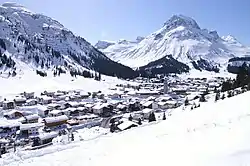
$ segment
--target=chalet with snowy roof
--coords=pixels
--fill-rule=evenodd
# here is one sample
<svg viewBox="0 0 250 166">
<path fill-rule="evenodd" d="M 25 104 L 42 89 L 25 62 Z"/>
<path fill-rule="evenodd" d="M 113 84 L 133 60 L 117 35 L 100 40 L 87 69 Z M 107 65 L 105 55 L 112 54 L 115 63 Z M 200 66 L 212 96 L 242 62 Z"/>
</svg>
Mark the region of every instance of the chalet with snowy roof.
<svg viewBox="0 0 250 166">
<path fill-rule="evenodd" d="M 40 117 L 44 117 L 48 115 L 49 111 L 49 110 L 46 106 L 42 105 L 38 105 L 33 108 L 36 110 L 37 110 L 37 112 Z"/>
<path fill-rule="evenodd" d="M 41 145 L 50 145 L 52 144 L 52 140 L 58 136 L 58 133 L 56 132 L 52 132 L 54 131 L 47 133 L 40 133 L 37 137 L 33 139 L 33 142 L 32 147 L 44 147 Z"/>
<path fill-rule="evenodd" d="M 52 117 L 48 117 L 43 119 L 43 121 L 45 125 L 46 128 L 55 129 L 59 129 L 67 127 L 65 125 L 67 124 L 67 120 L 70 119 L 65 115 L 60 115 L 62 116 Z"/>
<path fill-rule="evenodd" d="M 57 117 L 63 115 L 69 115 L 69 110 L 65 109 L 63 110 L 54 110 L 50 111 L 48 115 L 50 116 L 48 117 Z"/>
<path fill-rule="evenodd" d="M 157 109 L 158 107 L 157 103 L 153 101 L 143 101 L 141 102 L 142 108 L 144 108 Z"/>
<path fill-rule="evenodd" d="M 43 95 L 39 97 L 39 102 L 42 104 L 48 104 L 52 103 L 53 99 L 54 98 L 47 96 Z"/>
<path fill-rule="evenodd" d="M 23 137 L 27 138 L 32 136 L 33 137 L 38 135 L 39 133 L 39 129 L 43 127 L 45 125 L 41 123 L 29 123 L 27 124 L 21 124 L 20 127 L 20 136 Z"/>
<path fill-rule="evenodd" d="M 114 108 L 111 104 L 107 103 L 98 103 L 91 109 L 93 109 L 93 113 L 96 114 L 100 115 L 101 116 L 109 116 L 112 112 Z"/>
<path fill-rule="evenodd" d="M 0 119 L 0 138 L 5 138 L 10 136 L 16 133 L 20 128 L 20 123 L 16 121 L 3 119 Z"/>
<path fill-rule="evenodd" d="M 14 101 L 16 106 L 21 106 L 25 104 L 27 99 L 23 96 L 16 96 L 13 101 Z"/>
<path fill-rule="evenodd" d="M 47 108 L 50 110 L 56 109 L 60 109 L 61 108 L 61 104 L 55 103 L 51 103 L 47 105 Z"/>
<path fill-rule="evenodd" d="M 12 110 L 10 111 L 6 112 L 2 115 L 6 118 L 9 119 L 15 119 L 20 118 L 24 116 L 22 112 L 17 110 Z"/>
<path fill-rule="evenodd" d="M 36 105 L 38 104 L 38 100 L 36 99 L 30 99 L 26 100 L 26 101 L 25 105 L 27 106 L 31 106 Z"/>
<path fill-rule="evenodd" d="M 38 121 L 40 117 L 36 114 L 30 114 L 32 115 L 27 115 L 20 118 L 19 120 L 22 124 L 33 123 L 38 123 Z"/>
<path fill-rule="evenodd" d="M 124 104 L 120 104 L 115 107 L 119 110 L 117 111 L 126 112 L 128 108 L 128 106 Z"/>
<path fill-rule="evenodd" d="M 93 107 L 96 105 L 93 103 L 88 103 L 84 105 L 84 106 L 90 114 L 91 113 L 93 112 Z"/>
<path fill-rule="evenodd" d="M 55 92 L 53 91 L 45 91 L 41 94 L 44 95 L 51 97 L 54 97 Z"/>
<path fill-rule="evenodd" d="M 154 112 L 154 110 L 149 108 L 146 108 L 142 110 L 142 112 L 144 119 L 148 119 L 150 114 Z"/>
<path fill-rule="evenodd" d="M 27 99 L 34 99 L 35 95 L 35 93 L 33 92 L 25 92 L 20 94 L 25 97 Z"/>
<path fill-rule="evenodd" d="M 142 108 L 140 108 L 141 106 L 139 101 L 137 100 L 130 100 L 128 104 L 128 111 L 132 112 L 133 111 L 138 111 Z"/>
<path fill-rule="evenodd" d="M 129 120 L 125 121 L 117 126 L 117 128 L 121 131 L 123 131 L 131 128 L 139 126 L 138 125 L 138 124 L 131 121 L 127 121 Z"/>
<path fill-rule="evenodd" d="M 16 106 L 14 101 L 9 101 L 5 100 L 5 102 L 4 100 L 2 104 L 3 110 L 5 110 L 14 109 L 15 107 Z"/>
</svg>

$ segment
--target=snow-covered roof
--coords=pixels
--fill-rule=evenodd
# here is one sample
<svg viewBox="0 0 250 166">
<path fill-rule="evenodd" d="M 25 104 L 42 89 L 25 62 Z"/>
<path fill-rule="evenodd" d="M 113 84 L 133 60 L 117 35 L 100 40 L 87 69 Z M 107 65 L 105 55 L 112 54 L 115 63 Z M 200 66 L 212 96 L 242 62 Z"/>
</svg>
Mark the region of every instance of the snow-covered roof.
<svg viewBox="0 0 250 166">
<path fill-rule="evenodd" d="M 146 107 L 151 106 L 149 105 L 153 104 L 153 101 L 148 101 L 142 104 L 142 105 Z"/>
<path fill-rule="evenodd" d="M 86 115 L 78 116 L 77 119 L 89 119 L 98 118 L 98 116 L 93 114 L 90 114 Z"/>
<path fill-rule="evenodd" d="M 158 101 L 158 105 L 162 106 L 167 105 L 167 102 L 161 102 L 163 101 L 159 102 Z"/>
<path fill-rule="evenodd" d="M 48 113 L 50 114 L 57 115 L 64 112 L 64 110 L 53 110 Z"/>
<path fill-rule="evenodd" d="M 118 104 L 116 108 L 121 109 L 127 108 L 125 107 L 127 106 L 123 104 L 119 104 L 119 106 Z"/>
<path fill-rule="evenodd" d="M 10 128 L 20 126 L 21 123 L 17 122 L 18 121 L 3 119 L 4 118 L 0 119 L 0 128 L 8 128 L 6 127 Z"/>
<path fill-rule="evenodd" d="M 108 107 L 110 105 L 107 103 L 98 103 L 92 108 L 95 109 L 101 109 L 105 107 Z"/>
<path fill-rule="evenodd" d="M 22 115 L 22 112 L 18 110 L 11 110 L 9 111 L 4 113 L 4 116 L 10 116 L 16 113 L 21 113 Z"/>
<path fill-rule="evenodd" d="M 28 130 L 32 128 L 39 128 L 43 126 L 45 124 L 39 123 L 30 123 L 26 124 L 21 124 L 20 126 L 20 130 Z"/>
<path fill-rule="evenodd" d="M 85 107 L 90 108 L 91 108 L 95 105 L 93 103 L 89 103 L 85 105 Z"/>
<path fill-rule="evenodd" d="M 82 104 L 78 102 L 68 102 L 68 105 L 69 103 L 72 107 L 76 107 Z"/>
<path fill-rule="evenodd" d="M 174 105 L 178 102 L 174 100 L 169 100 L 165 102 L 167 103 L 165 104 Z"/>
<path fill-rule="evenodd" d="M 32 115 L 28 115 L 24 117 L 21 118 L 23 119 L 32 120 L 39 119 L 41 117 L 36 114 L 30 114 Z"/>
<path fill-rule="evenodd" d="M 53 123 L 63 121 L 65 121 L 69 119 L 66 115 L 62 115 L 60 116 L 54 117 L 50 117 L 44 118 L 45 122 L 48 123 Z"/>
<path fill-rule="evenodd" d="M 141 111 L 145 114 L 153 112 L 153 109 L 147 108 L 146 108 Z"/>
<path fill-rule="evenodd" d="M 133 125 L 133 126 L 137 126 L 139 125 L 131 121 L 126 120 L 125 122 L 124 120 L 122 124 L 121 122 L 121 124 L 117 126 L 120 130 L 123 130 Z"/>
<path fill-rule="evenodd" d="M 56 132 L 51 132 L 47 133 L 43 132 L 45 133 L 40 133 L 38 136 L 39 139 L 40 137 L 40 140 L 43 140 L 57 137 L 58 135 L 58 133 Z"/>
<path fill-rule="evenodd" d="M 45 100 L 52 100 L 54 98 L 44 95 L 43 95 L 39 97 L 42 99 Z"/>
<path fill-rule="evenodd" d="M 157 98 L 154 96 L 148 96 L 150 97 L 146 98 L 147 101 L 151 100 L 155 100 Z"/>
</svg>

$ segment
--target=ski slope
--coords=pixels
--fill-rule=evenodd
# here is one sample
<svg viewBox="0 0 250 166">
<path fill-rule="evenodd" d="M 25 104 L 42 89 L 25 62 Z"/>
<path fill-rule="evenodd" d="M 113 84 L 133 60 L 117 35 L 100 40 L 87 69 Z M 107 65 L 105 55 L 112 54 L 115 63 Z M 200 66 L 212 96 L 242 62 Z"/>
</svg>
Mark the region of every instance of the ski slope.
<svg viewBox="0 0 250 166">
<path fill-rule="evenodd" d="M 5 165 L 34 166 L 53 166 L 57 165 L 64 166 L 71 166 L 69 165 L 80 166 L 84 165 L 93 166 L 113 166 L 118 165 L 122 166 L 133 165 L 145 165 L 198 166 L 235 166 L 250 165 L 250 109 L 250 104 L 248 101 L 250 97 L 250 92 L 245 93 L 225 100 L 220 100 L 216 103 L 212 100 L 206 103 L 202 103 L 201 107 L 193 110 L 180 108 L 174 111 L 172 116 L 167 117 L 167 121 L 162 121 L 143 126 L 119 133 L 111 133 L 91 140 L 75 143 L 70 146 L 65 144 L 65 151 L 58 147 L 56 152 L 48 149 L 43 149 L 30 152 L 19 152 L 16 154 L 10 154 L 0 159 L 0 164 Z"/>
</svg>

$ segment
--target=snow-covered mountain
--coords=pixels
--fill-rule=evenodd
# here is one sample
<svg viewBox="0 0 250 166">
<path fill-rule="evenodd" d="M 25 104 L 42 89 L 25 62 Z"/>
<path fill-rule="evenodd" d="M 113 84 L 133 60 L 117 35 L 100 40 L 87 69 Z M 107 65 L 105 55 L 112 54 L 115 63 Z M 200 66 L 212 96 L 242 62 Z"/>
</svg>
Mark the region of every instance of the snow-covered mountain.
<svg viewBox="0 0 250 166">
<path fill-rule="evenodd" d="M 88 69 L 97 71 L 104 74 L 114 76 L 114 75 L 122 77 L 130 77 L 134 75 L 134 71 L 130 68 L 115 62 L 111 60 L 93 46 L 83 38 L 75 35 L 60 23 L 53 19 L 44 15 L 35 13 L 16 3 L 4 3 L 0 8 L 0 49 L 1 53 L 0 62 L 0 68 L 2 72 L 8 72 L 15 69 L 17 73 L 22 71 L 24 67 L 31 69 L 49 70 L 55 67 L 61 66 L 67 70 L 75 70 L 79 71 Z"/>
<path fill-rule="evenodd" d="M 237 56 L 241 56 L 246 54 L 250 54 L 250 49 L 239 42 L 234 38 L 229 36 L 227 37 L 220 37 L 216 31 L 210 31 L 206 29 L 201 29 L 199 25 L 191 18 L 181 15 L 175 15 L 165 22 L 162 28 L 137 42 L 127 43 L 126 44 L 118 42 L 109 46 L 104 49 L 99 49 L 102 51 L 113 60 L 134 68 L 144 66 L 151 62 L 158 60 L 168 55 L 172 55 L 175 60 L 188 65 L 190 69 L 209 70 L 218 71 L 218 68 L 225 67 L 229 59 Z"/>
</svg>

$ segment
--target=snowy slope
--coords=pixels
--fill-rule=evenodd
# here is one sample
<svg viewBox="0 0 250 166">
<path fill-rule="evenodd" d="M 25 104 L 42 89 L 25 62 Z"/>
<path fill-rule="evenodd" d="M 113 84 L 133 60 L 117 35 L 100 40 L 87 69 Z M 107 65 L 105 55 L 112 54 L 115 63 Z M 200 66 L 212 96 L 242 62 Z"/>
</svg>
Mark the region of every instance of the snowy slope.
<svg viewBox="0 0 250 166">
<path fill-rule="evenodd" d="M 0 48 L 1 54 L 5 54 L 15 62 L 9 65 L 13 70 L 22 68 L 14 63 L 18 64 L 24 62 L 28 67 L 37 69 L 37 68 L 46 70 L 58 66 L 62 66 L 69 70 L 78 70 L 89 69 L 101 72 L 101 73 L 109 75 L 125 75 L 128 73 L 134 73 L 131 69 L 122 65 L 112 61 L 101 52 L 95 48 L 83 38 L 75 35 L 60 23 L 53 19 L 44 15 L 35 13 L 30 11 L 21 5 L 14 3 L 4 3 L 0 8 Z M 2 61 L 0 56 L 0 70 L 5 71 L 6 69 L 5 63 L 1 65 Z M 113 69 L 111 70 L 105 66 L 108 66 Z"/>
<path fill-rule="evenodd" d="M 107 55 L 112 59 L 115 54 L 119 52 L 121 54 L 125 53 L 126 50 L 130 50 L 129 49 L 134 47 L 144 39 L 144 37 L 142 37 L 138 36 L 135 41 L 129 41 L 124 39 L 120 39 L 120 40 L 116 42 L 102 41 L 98 41 L 95 45 L 95 47 Z"/>
<path fill-rule="evenodd" d="M 105 165 L 113 166 L 118 165 L 124 166 L 131 165 L 147 165 L 198 166 L 238 166 L 250 164 L 250 152 L 249 154 L 250 145 L 249 141 L 250 137 L 250 132 L 249 128 L 250 122 L 249 109 L 250 105 L 247 101 L 250 97 L 250 93 L 249 92 L 227 99 L 216 102 L 212 101 L 201 104 L 201 107 L 190 111 L 190 108 L 184 111 L 181 109 L 172 112 L 172 116 L 168 117 L 166 121 L 158 122 L 143 126 L 119 133 L 109 134 L 92 140 L 84 141 L 80 143 L 70 145 L 66 151 L 63 147 L 59 148 L 56 146 L 54 150 L 47 148 L 30 152 L 19 152 L 15 155 L 9 154 L 0 159 L 0 163 L 7 166 L 22 165 L 28 166 L 31 165 L 59 165 L 64 166 L 73 165 L 77 166 L 84 165 L 94 166 Z"/>
<path fill-rule="evenodd" d="M 62 73 L 60 77 L 54 77 L 52 73 L 48 73 L 48 77 L 42 77 L 38 76 L 35 72 L 31 70 L 25 69 L 25 74 L 21 75 L 22 76 L 11 77 L 7 79 L 5 78 L 0 77 L 0 87 L 4 87 L 5 88 L 1 88 L 0 95 L 0 99 L 2 95 L 3 96 L 9 96 L 16 95 L 25 91 L 28 92 L 35 92 L 38 94 L 45 91 L 45 90 L 49 91 L 66 90 L 74 90 L 79 89 L 88 92 L 92 92 L 101 91 L 105 94 L 109 92 L 109 88 L 113 88 L 118 84 L 128 83 L 127 81 L 121 80 L 115 77 L 106 76 L 102 75 L 102 80 L 100 81 L 95 81 L 94 79 L 90 78 L 86 78 L 79 76 L 75 77 L 77 78 L 72 77 L 68 74 L 63 74 Z M 130 82 L 130 84 L 135 84 L 132 82 Z"/>
<path fill-rule="evenodd" d="M 188 64 L 191 68 L 194 68 L 194 63 L 200 66 L 199 61 L 205 60 L 207 64 L 211 64 L 215 67 L 225 66 L 228 60 L 233 57 L 238 56 L 244 55 L 248 52 L 249 54 L 249 49 L 241 44 L 233 42 L 229 37 L 225 37 L 221 38 L 216 31 L 210 31 L 206 29 L 201 29 L 194 19 L 181 15 L 174 15 L 166 22 L 164 24 L 162 28 L 151 34 L 141 41 L 135 44 L 130 44 L 126 47 L 123 47 L 123 44 L 117 44 L 109 46 L 105 49 L 99 49 L 102 51 L 109 57 L 113 60 L 132 67 L 138 67 L 146 65 L 150 62 L 157 60 L 167 55 L 171 55 L 177 60 L 183 63 Z"/>
</svg>

